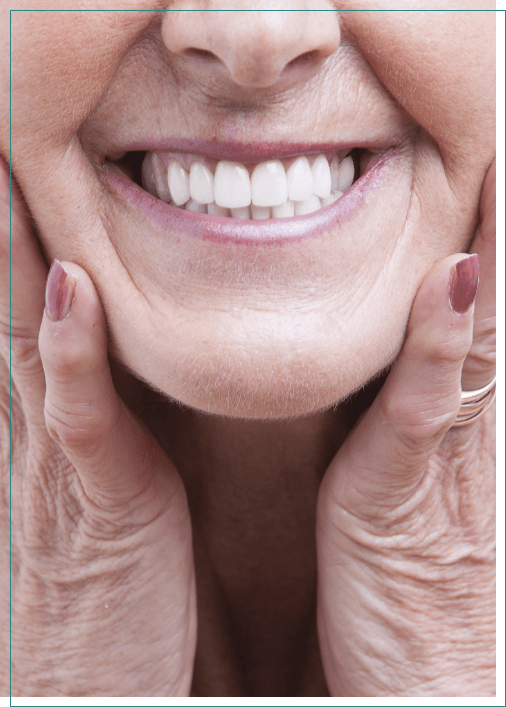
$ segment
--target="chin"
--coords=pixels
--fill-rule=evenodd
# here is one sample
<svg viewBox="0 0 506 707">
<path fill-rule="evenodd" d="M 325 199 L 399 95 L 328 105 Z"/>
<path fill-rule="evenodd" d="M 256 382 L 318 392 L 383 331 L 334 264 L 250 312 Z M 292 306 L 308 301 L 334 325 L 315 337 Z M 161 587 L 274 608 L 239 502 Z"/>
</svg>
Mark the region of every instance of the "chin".
<svg viewBox="0 0 506 707">
<path fill-rule="evenodd" d="M 338 344 L 329 351 L 316 346 L 314 340 L 296 343 L 285 340 L 266 344 L 266 337 L 250 338 L 248 346 L 215 341 L 213 345 L 186 347 L 169 360 L 164 352 L 160 351 L 158 360 L 145 366 L 134 356 L 119 352 L 119 360 L 150 387 L 176 403 L 204 413 L 234 418 L 272 420 L 312 415 L 336 406 L 383 372 L 398 355 L 403 339 L 403 331 L 392 337 L 375 336 L 368 346 L 365 342 L 357 350 L 369 352 L 367 356 L 361 356 Z"/>
</svg>

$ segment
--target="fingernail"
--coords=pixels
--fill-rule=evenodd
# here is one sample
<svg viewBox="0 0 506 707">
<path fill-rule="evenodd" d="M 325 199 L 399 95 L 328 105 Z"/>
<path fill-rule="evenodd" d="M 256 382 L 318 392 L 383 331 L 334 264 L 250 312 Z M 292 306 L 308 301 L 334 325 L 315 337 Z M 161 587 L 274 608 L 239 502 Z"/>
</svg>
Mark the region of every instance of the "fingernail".
<svg viewBox="0 0 506 707">
<path fill-rule="evenodd" d="M 478 254 L 472 254 L 461 260 L 454 266 L 451 278 L 450 291 L 450 303 L 453 310 L 457 313 L 462 314 L 468 311 L 474 302 L 478 285 L 480 267 Z"/>
<path fill-rule="evenodd" d="M 74 291 L 74 284 L 70 277 L 58 260 L 54 260 L 51 266 L 47 280 L 45 295 L 45 305 L 48 316 L 55 322 L 63 320 L 69 313 Z"/>
</svg>

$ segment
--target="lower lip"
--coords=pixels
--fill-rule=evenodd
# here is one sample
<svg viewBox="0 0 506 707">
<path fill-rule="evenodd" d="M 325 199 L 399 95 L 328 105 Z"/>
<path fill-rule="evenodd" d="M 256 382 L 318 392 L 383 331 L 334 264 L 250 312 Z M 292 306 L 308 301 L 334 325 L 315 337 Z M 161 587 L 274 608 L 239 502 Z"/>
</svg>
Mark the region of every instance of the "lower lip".
<svg viewBox="0 0 506 707">
<path fill-rule="evenodd" d="M 158 226 L 168 231 L 219 244 L 252 245 L 281 245 L 320 235 L 333 229 L 352 219 L 362 207 L 368 195 L 379 186 L 388 166 L 397 155 L 396 151 L 392 150 L 382 155 L 372 158 L 366 171 L 342 197 L 329 206 L 308 215 L 282 219 L 273 219 L 257 221 L 237 219 L 197 213 L 171 206 L 154 197 L 137 185 L 106 165 L 103 170 L 107 180 L 114 186 L 137 208 Z"/>
</svg>

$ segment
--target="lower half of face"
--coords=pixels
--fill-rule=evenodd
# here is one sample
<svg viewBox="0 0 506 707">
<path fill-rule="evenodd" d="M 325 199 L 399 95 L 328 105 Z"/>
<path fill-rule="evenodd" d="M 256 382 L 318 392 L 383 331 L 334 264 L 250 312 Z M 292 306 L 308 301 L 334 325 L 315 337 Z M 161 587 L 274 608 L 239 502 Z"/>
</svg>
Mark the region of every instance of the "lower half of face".
<svg viewBox="0 0 506 707">
<path fill-rule="evenodd" d="M 61 194 L 67 189 L 73 216 L 64 210 L 52 225 L 63 236 L 57 240 L 46 230 L 42 235 L 49 257 L 75 261 L 85 268 L 97 286 L 108 319 L 111 354 L 150 385 L 179 402 L 207 412 L 247 418 L 271 418 L 309 414 L 340 401 L 388 366 L 400 351 L 412 302 L 421 281 L 433 263 L 451 252 L 465 250 L 475 226 L 476 203 L 456 207 L 438 149 L 428 137 L 419 132 L 414 139 L 387 150 L 366 171 L 358 165 L 354 183 L 335 203 L 304 217 L 258 221 L 206 215 L 163 203 L 113 166 L 106 166 L 100 174 L 57 185 Z M 68 177 L 83 157 L 76 151 L 75 164 L 61 173 Z M 78 204 L 95 205 L 80 212 Z"/>
<path fill-rule="evenodd" d="M 339 402 L 388 366 L 401 350 L 410 310 L 419 285 L 433 263 L 451 253 L 465 251 L 476 229 L 480 186 L 492 153 L 490 133 L 479 145 L 475 133 L 460 144 L 447 126 L 441 128 L 449 146 L 438 144 L 427 128 L 468 108 L 467 96 L 461 111 L 434 104 L 434 113 L 415 119 L 401 108 L 402 95 L 412 100 L 414 75 L 408 72 L 404 88 L 394 85 L 400 101 L 395 102 L 351 40 L 322 79 L 311 80 L 279 115 L 280 106 L 251 110 L 257 94 L 248 93 L 250 111 L 225 109 L 226 118 L 209 120 L 216 104 L 202 105 L 203 91 L 196 101 L 193 81 L 180 101 L 164 99 L 164 71 L 149 67 L 165 66 L 152 40 L 111 76 L 108 94 L 83 131 L 78 124 L 67 140 L 24 139 L 24 150 L 13 166 L 36 222 L 46 257 L 76 262 L 88 272 L 97 287 L 108 321 L 111 354 L 145 382 L 184 404 L 210 413 L 248 418 L 274 418 L 308 414 Z M 121 133 L 136 155 L 132 172 L 111 147 Z M 420 71 L 420 103 L 425 111 L 433 95 L 434 77 L 424 78 Z M 74 91 L 76 104 L 88 85 L 76 80 L 68 89 Z M 391 58 L 407 67 L 416 35 L 403 57 Z M 132 85 L 140 97 L 135 112 L 132 105 Z M 384 66 L 383 75 L 402 76 Z M 387 33 L 385 56 L 392 40 Z M 149 136 L 142 132 L 151 120 Z"/>
</svg>

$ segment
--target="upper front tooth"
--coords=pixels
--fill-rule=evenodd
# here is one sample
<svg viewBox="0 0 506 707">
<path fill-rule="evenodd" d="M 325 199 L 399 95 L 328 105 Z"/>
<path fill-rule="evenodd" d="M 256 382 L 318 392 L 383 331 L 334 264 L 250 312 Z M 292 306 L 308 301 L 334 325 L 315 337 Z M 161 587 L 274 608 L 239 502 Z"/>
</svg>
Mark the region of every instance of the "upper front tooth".
<svg viewBox="0 0 506 707">
<path fill-rule="evenodd" d="M 251 178 L 251 183 L 252 203 L 257 206 L 268 207 L 277 206 L 285 202 L 288 196 L 287 177 L 282 163 L 278 160 L 273 160 L 258 164 L 254 169 Z"/>
<path fill-rule="evenodd" d="M 288 197 L 293 201 L 302 201 L 310 197 L 313 193 L 313 177 L 310 165 L 308 160 L 304 155 L 295 160 L 291 166 L 287 169 Z"/>
<path fill-rule="evenodd" d="M 168 172 L 168 183 L 173 202 L 178 206 L 187 202 L 190 197 L 188 173 L 177 160 L 174 159 L 169 161 Z"/>
<path fill-rule="evenodd" d="M 211 171 L 201 162 L 193 162 L 190 168 L 189 183 L 189 188 L 191 197 L 193 200 L 202 204 L 206 204 L 211 203 L 214 199 L 214 177 Z"/>
<path fill-rule="evenodd" d="M 324 154 L 319 154 L 312 166 L 313 186 L 313 192 L 315 195 L 324 199 L 330 195 L 331 187 L 331 175 L 328 160 Z"/>
<path fill-rule="evenodd" d="M 217 163 L 214 179 L 214 195 L 216 204 L 223 207 L 230 208 L 237 208 L 249 206 L 251 202 L 251 185 L 249 175 L 247 170 L 243 164 L 229 161 L 221 161 Z"/>
<path fill-rule="evenodd" d="M 344 192 L 350 187 L 353 182 L 355 172 L 353 158 L 350 156 L 348 156 L 342 160 L 340 164 L 339 171 L 338 183 L 337 187 L 340 191 Z"/>
</svg>

